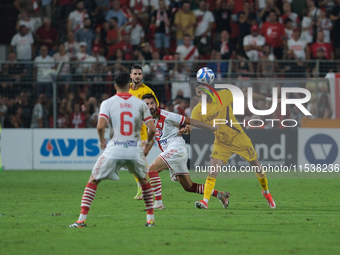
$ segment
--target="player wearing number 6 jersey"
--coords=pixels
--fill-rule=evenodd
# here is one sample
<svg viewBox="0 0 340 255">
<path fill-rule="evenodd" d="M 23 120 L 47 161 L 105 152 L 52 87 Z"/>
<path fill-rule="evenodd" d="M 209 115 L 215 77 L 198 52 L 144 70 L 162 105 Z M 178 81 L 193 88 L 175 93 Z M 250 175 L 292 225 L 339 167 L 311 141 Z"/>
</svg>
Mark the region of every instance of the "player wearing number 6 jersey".
<svg viewBox="0 0 340 255">
<path fill-rule="evenodd" d="M 86 218 L 90 207 L 96 193 L 97 187 L 101 180 L 109 179 L 114 180 L 119 180 L 119 172 L 120 168 L 124 167 L 137 177 L 140 182 L 147 212 L 147 221 L 146 226 L 154 226 L 153 203 L 152 189 L 150 184 L 147 179 L 147 173 L 146 160 L 144 156 L 146 151 L 142 146 L 140 136 L 141 128 L 144 122 L 148 127 L 147 142 L 151 143 L 156 131 L 154 122 L 146 104 L 141 100 L 128 93 L 130 76 L 126 73 L 120 73 L 115 78 L 115 89 L 118 91 L 116 95 L 102 102 L 97 127 L 101 148 L 105 149 L 94 165 L 91 176 L 84 192 L 81 203 L 81 212 L 78 221 L 68 227 L 75 228 L 86 227 Z M 108 143 L 104 137 L 105 129 L 108 121 L 113 130 L 113 136 Z"/>
<path fill-rule="evenodd" d="M 159 105 L 159 103 L 155 94 L 150 88 L 140 81 L 143 79 L 143 72 L 142 67 L 138 65 L 134 65 L 131 69 L 131 73 L 130 76 L 132 80 L 132 82 L 130 85 L 129 93 L 136 97 L 140 99 L 142 99 L 143 95 L 148 94 L 152 94 L 155 98 L 157 105 Z M 135 179 L 137 184 L 137 193 L 134 198 L 134 199 L 138 200 L 142 199 L 142 192 L 140 184 L 138 180 L 135 175 Z M 142 143 L 146 142 L 147 136 L 147 129 L 145 125 L 143 125 L 141 131 L 141 135 Z"/>
<path fill-rule="evenodd" d="M 191 118 L 197 120 L 213 125 L 215 119 L 226 119 L 226 124 L 220 125 L 218 130 L 215 134 L 215 138 L 211 158 L 211 166 L 221 166 L 228 161 L 233 154 L 237 154 L 247 160 L 251 166 L 257 167 L 258 171 L 256 175 L 262 187 L 262 194 L 267 200 L 268 204 L 271 208 L 275 208 L 276 205 L 269 191 L 266 175 L 262 170 L 261 165 L 258 160 L 256 152 L 249 137 L 245 133 L 233 114 L 232 105 L 233 98 L 232 93 L 228 90 L 221 90 L 217 92 L 218 95 L 214 94 L 214 99 L 217 103 L 213 103 L 212 97 L 208 97 L 207 104 L 206 115 L 202 115 L 201 110 L 201 103 L 199 103 L 194 107 Z M 203 200 L 197 201 L 194 205 L 200 209 L 207 209 L 209 200 L 211 195 L 211 190 L 214 188 L 218 171 L 210 172 L 206 180 Z M 195 89 L 198 96 L 205 94 L 207 87 L 197 82 Z M 253 93 L 253 99 L 265 101 L 267 97 Z M 189 128 L 183 128 L 181 132 L 186 133 Z M 220 97 L 222 104 L 222 106 L 219 100 Z"/>
<path fill-rule="evenodd" d="M 155 139 L 162 153 L 153 161 L 149 167 L 149 174 L 150 182 L 154 192 L 155 198 L 155 208 L 161 209 L 165 208 L 162 201 L 161 186 L 161 181 L 158 173 L 166 169 L 169 169 L 171 179 L 174 181 L 179 181 L 185 191 L 196 193 L 203 194 L 204 190 L 204 185 L 195 183 L 192 182 L 189 176 L 189 172 L 187 166 L 188 154 L 185 141 L 179 133 L 179 126 L 192 123 L 195 126 L 207 129 L 214 132 L 218 129 L 212 126 L 196 120 L 191 120 L 188 118 L 178 114 L 159 109 L 157 106 L 155 98 L 152 94 L 145 94 L 142 99 L 147 104 L 151 114 L 154 119 L 156 127 L 156 132 Z M 216 190 L 211 190 L 212 195 L 218 198 L 225 209 L 228 205 L 229 192 L 219 192 Z M 146 149 L 146 154 L 152 148 L 153 144 L 152 142 Z"/>
</svg>

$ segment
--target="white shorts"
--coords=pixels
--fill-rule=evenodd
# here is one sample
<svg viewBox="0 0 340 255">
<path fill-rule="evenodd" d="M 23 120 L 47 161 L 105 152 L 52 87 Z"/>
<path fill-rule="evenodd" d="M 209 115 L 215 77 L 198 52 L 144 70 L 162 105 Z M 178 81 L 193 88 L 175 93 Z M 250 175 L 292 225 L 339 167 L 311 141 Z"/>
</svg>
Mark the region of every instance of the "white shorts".
<svg viewBox="0 0 340 255">
<path fill-rule="evenodd" d="M 144 156 L 142 156 L 132 160 L 128 159 L 116 159 L 108 157 L 103 154 L 97 159 L 92 171 L 92 175 L 97 181 L 106 179 L 115 180 L 119 181 L 119 170 L 122 168 L 127 168 L 130 173 L 135 175 L 137 178 L 141 179 L 146 178 L 147 174 L 146 160 Z"/>
<path fill-rule="evenodd" d="M 171 146 L 173 147 L 168 147 L 165 151 L 160 154 L 159 156 L 165 163 L 168 166 L 170 174 L 170 177 L 172 181 L 177 181 L 176 175 L 189 175 L 189 172 L 187 166 L 188 155 L 187 148 L 185 147 L 177 147 Z"/>
</svg>

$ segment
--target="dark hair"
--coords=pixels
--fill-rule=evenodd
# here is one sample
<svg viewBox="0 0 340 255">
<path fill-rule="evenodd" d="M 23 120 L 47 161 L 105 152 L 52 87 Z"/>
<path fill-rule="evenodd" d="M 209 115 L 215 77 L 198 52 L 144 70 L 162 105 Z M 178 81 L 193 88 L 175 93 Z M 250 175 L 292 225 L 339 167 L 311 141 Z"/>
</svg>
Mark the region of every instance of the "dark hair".
<svg viewBox="0 0 340 255">
<path fill-rule="evenodd" d="M 183 38 L 186 37 L 190 37 L 190 38 L 192 37 L 188 34 L 184 34 Z"/>
<path fill-rule="evenodd" d="M 284 21 L 285 26 L 288 22 L 292 22 L 292 19 L 288 18 L 287 17 Z"/>
<path fill-rule="evenodd" d="M 130 80 L 130 75 L 128 73 L 124 72 L 122 73 L 121 73 L 115 76 L 114 80 L 115 82 L 115 84 L 118 88 L 123 89 L 124 89 L 129 86 Z"/>
<path fill-rule="evenodd" d="M 143 71 L 142 67 L 139 65 L 136 64 L 131 67 L 131 73 L 132 71 L 132 70 L 137 69 L 142 70 Z"/>
<path fill-rule="evenodd" d="M 277 16 L 277 14 L 275 10 L 273 9 L 272 9 L 268 12 L 270 13 L 268 14 L 273 13 Z"/>
<path fill-rule="evenodd" d="M 115 20 L 118 24 L 118 21 L 117 17 L 113 17 L 109 19 Z"/>
<path fill-rule="evenodd" d="M 154 99 L 155 102 L 157 102 L 155 96 L 153 94 L 149 93 L 150 94 L 146 94 L 142 96 L 142 100 L 147 99 L 152 99 L 150 98 Z"/>
</svg>

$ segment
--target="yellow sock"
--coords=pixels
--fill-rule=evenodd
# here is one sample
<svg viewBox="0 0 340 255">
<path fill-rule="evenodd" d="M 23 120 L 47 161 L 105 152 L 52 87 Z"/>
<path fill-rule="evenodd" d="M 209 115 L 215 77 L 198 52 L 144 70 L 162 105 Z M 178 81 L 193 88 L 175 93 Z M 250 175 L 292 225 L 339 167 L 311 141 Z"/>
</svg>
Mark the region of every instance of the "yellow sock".
<svg viewBox="0 0 340 255">
<path fill-rule="evenodd" d="M 214 189 L 216 181 L 216 178 L 208 177 L 207 178 L 205 183 L 204 192 L 204 198 L 203 200 L 208 203 L 210 199 L 213 188 Z"/>
<path fill-rule="evenodd" d="M 134 177 L 138 187 L 140 187 L 140 184 L 138 179 L 135 175 L 134 173 L 133 175 Z"/>
<path fill-rule="evenodd" d="M 268 190 L 268 182 L 266 177 L 264 178 L 258 178 L 259 182 L 262 187 L 263 190 Z"/>
</svg>

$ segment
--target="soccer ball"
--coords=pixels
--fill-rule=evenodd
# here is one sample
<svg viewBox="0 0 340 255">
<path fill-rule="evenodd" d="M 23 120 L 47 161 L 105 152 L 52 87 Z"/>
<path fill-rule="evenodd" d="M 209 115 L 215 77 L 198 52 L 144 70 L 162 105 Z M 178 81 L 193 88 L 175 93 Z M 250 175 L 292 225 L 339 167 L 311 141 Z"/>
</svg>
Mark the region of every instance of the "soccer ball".
<svg viewBox="0 0 340 255">
<path fill-rule="evenodd" d="M 197 73 L 197 81 L 204 84 L 211 84 L 214 80 L 215 76 L 213 71 L 209 68 L 208 67 L 204 67 L 200 69 L 199 69 Z"/>
</svg>

